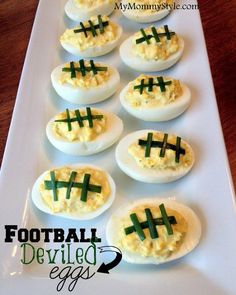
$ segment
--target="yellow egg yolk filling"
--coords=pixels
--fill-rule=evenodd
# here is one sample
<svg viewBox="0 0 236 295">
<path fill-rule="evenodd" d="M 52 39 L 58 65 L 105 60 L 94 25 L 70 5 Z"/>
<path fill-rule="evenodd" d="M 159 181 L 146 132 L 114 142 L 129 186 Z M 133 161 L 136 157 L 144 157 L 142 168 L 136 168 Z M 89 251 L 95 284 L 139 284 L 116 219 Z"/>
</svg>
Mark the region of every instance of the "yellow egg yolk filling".
<svg viewBox="0 0 236 295">
<path fill-rule="evenodd" d="M 168 58 L 179 50 L 179 39 L 177 35 L 177 34 L 171 36 L 171 39 L 169 40 L 164 36 L 160 37 L 160 42 L 156 42 L 155 38 L 153 38 L 149 39 L 150 45 L 146 42 L 141 42 L 143 43 L 136 44 L 136 40 L 142 38 L 143 36 L 140 30 L 139 32 L 135 33 L 132 39 L 132 52 L 134 55 L 139 57 L 145 60 L 164 60 L 168 59 Z M 144 28 L 144 32 L 148 35 L 153 35 L 151 28 L 152 27 Z M 165 33 L 165 31 L 164 27 L 159 27 L 161 28 L 156 28 L 157 33 Z"/>
<path fill-rule="evenodd" d="M 67 122 L 52 122 L 52 129 L 56 137 L 66 140 L 70 142 L 78 141 L 83 142 L 87 142 L 91 141 L 95 139 L 101 134 L 105 132 L 106 128 L 106 116 L 99 111 L 92 109 L 91 112 L 92 116 L 100 115 L 104 116 L 100 119 L 93 119 L 93 127 L 89 127 L 89 121 L 87 120 L 83 120 L 83 127 L 80 127 L 78 121 L 71 122 L 71 131 L 69 131 Z M 55 117 L 55 120 L 62 120 L 67 119 L 67 114 L 66 112 L 62 112 Z M 75 111 L 70 110 L 69 112 L 70 118 L 76 118 L 76 116 Z M 85 110 L 80 110 L 80 113 L 81 117 L 86 118 L 87 114 Z"/>
<path fill-rule="evenodd" d="M 80 8 L 89 8 L 89 9 L 98 7 L 105 4 L 113 4 L 114 2 L 114 0 L 74 0 L 75 5 Z"/>
<path fill-rule="evenodd" d="M 156 227 L 158 234 L 158 238 L 152 239 L 150 235 L 149 228 L 143 229 L 146 238 L 142 241 L 136 232 L 126 235 L 124 229 L 128 227 L 133 226 L 129 215 L 136 212 L 137 217 L 140 222 L 148 220 L 147 219 L 144 209 L 149 208 L 154 218 L 162 218 L 160 210 L 158 206 L 152 206 L 143 204 L 143 205 L 138 206 L 129 211 L 129 214 L 119 222 L 119 230 L 117 234 L 119 237 L 119 243 L 118 247 L 123 250 L 146 257 L 154 257 L 160 260 L 164 260 L 174 253 L 177 252 L 184 239 L 184 237 L 187 232 L 188 226 L 186 221 L 177 211 L 167 208 L 166 207 L 166 211 L 168 216 L 174 216 L 176 220 L 177 224 L 170 224 L 173 230 L 173 234 L 169 235 L 165 226 L 163 225 L 159 225 Z"/>
<path fill-rule="evenodd" d="M 154 83 L 158 83 L 156 76 L 150 76 L 142 74 L 134 80 L 130 82 L 126 93 L 125 94 L 125 99 L 131 107 L 138 108 L 151 108 L 160 106 L 164 106 L 172 103 L 176 101 L 183 93 L 183 91 L 180 82 L 177 80 L 166 77 L 163 77 L 164 82 L 171 81 L 171 84 L 165 86 L 165 91 L 161 91 L 161 88 L 158 86 L 153 86 L 152 91 L 148 91 L 148 87 L 145 87 L 142 92 L 138 89 L 134 89 L 134 86 L 140 85 L 142 80 L 144 79 L 144 83 L 148 85 L 149 78 L 153 78 Z"/>
<path fill-rule="evenodd" d="M 112 70 L 108 66 L 106 70 L 99 71 L 95 74 L 91 71 L 86 71 L 86 75 L 85 73 L 84 77 L 80 71 L 75 71 L 75 73 L 76 77 L 71 78 L 71 74 L 72 73 L 68 72 L 61 71 L 58 82 L 62 85 L 64 84 L 68 84 L 76 88 L 80 88 L 87 89 L 94 87 L 100 86 L 101 85 L 108 81 L 112 74 Z M 84 63 L 85 67 L 89 67 L 91 66 L 89 61 L 84 61 Z M 104 65 L 99 63 L 95 63 L 93 64 L 97 67 L 104 67 Z M 74 67 L 76 68 L 80 67 L 79 63 L 77 62 L 72 62 L 74 63 Z M 69 68 L 70 66 L 69 62 L 62 67 Z"/>
<path fill-rule="evenodd" d="M 61 181 L 68 182 L 72 171 L 77 172 L 74 182 L 82 183 L 84 179 L 84 174 L 91 174 L 89 183 L 95 185 L 101 186 L 101 191 L 100 193 L 88 191 L 87 196 L 87 201 L 85 202 L 81 201 L 81 188 L 72 187 L 71 190 L 69 199 L 66 199 L 67 188 L 63 187 L 57 189 L 57 196 L 58 200 L 54 202 L 53 191 L 51 190 L 46 190 L 44 180 L 50 181 L 50 171 L 47 172 L 43 180 L 40 184 L 39 189 L 41 197 L 46 206 L 50 208 L 53 213 L 68 213 L 72 215 L 82 214 L 91 212 L 95 211 L 105 203 L 106 203 L 109 197 L 111 190 L 106 174 L 102 171 L 93 169 L 89 167 L 79 168 L 72 169 L 72 168 L 65 167 L 63 168 L 53 170 L 55 174 L 55 181 Z"/>
<path fill-rule="evenodd" d="M 179 162 L 180 163 L 176 162 L 176 153 L 174 150 L 168 149 L 165 150 L 165 157 L 160 157 L 161 148 L 157 147 L 152 147 L 150 153 L 150 157 L 145 157 L 145 147 L 138 144 L 138 141 L 130 145 L 128 149 L 128 153 L 133 156 L 138 166 L 143 168 L 147 168 L 159 170 L 171 170 L 175 171 L 179 169 L 186 168 L 192 165 L 193 161 L 193 157 L 192 152 L 189 147 L 185 142 L 181 141 L 181 148 L 185 150 L 185 155 L 180 155 Z M 158 133 L 156 131 L 153 135 L 153 141 L 163 141 L 164 135 L 163 133 Z M 167 142 L 171 144 L 176 145 L 176 135 L 168 135 L 168 139 Z M 146 140 L 148 138 L 142 137 L 140 139 Z"/>
<path fill-rule="evenodd" d="M 77 29 L 81 29 L 80 25 L 72 29 L 67 29 L 62 36 L 61 35 L 60 41 L 68 44 L 74 47 L 79 49 L 81 51 L 98 46 L 103 46 L 117 39 L 118 35 L 118 27 L 115 23 L 111 22 L 107 16 L 102 16 L 102 20 L 103 22 L 108 21 L 110 21 L 109 22 L 108 26 L 104 27 L 104 33 L 100 33 L 99 30 L 96 30 L 97 34 L 96 36 L 93 36 L 92 31 L 87 31 L 87 37 L 83 32 L 77 33 L 73 31 Z M 97 16 L 93 16 L 89 19 L 92 21 L 93 25 L 98 25 L 98 18 Z M 90 27 L 90 25 L 88 21 L 84 22 L 83 23 L 84 27 Z"/>
</svg>

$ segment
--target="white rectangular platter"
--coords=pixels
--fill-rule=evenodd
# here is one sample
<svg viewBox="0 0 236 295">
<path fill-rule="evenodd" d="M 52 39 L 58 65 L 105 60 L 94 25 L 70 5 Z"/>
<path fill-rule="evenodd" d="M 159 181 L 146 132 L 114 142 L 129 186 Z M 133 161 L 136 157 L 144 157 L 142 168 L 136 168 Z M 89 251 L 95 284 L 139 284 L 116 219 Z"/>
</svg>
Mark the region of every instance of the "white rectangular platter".
<svg viewBox="0 0 236 295">
<path fill-rule="evenodd" d="M 157 25 L 167 24 L 184 38 L 186 46 L 183 57 L 180 62 L 164 73 L 182 80 L 189 86 L 192 92 L 193 102 L 187 112 L 175 120 L 163 123 L 146 123 L 130 117 L 121 107 L 119 101 L 119 92 L 129 81 L 134 79 L 138 74 L 125 66 L 120 59 L 118 47 L 111 53 L 97 59 L 117 67 L 121 77 L 121 83 L 119 91 L 107 101 L 95 105 L 120 115 L 125 125 L 124 134 L 141 129 L 155 129 L 178 134 L 192 145 L 196 154 L 196 163 L 191 173 L 182 179 L 171 184 L 157 185 L 143 184 L 132 180 L 120 171 L 116 165 L 114 157 L 115 146 L 95 156 L 83 158 L 67 156 L 54 149 L 46 140 L 45 127 L 50 118 L 67 107 L 76 107 L 65 102 L 56 95 L 50 83 L 50 74 L 53 68 L 62 63 L 74 59 L 62 49 L 59 43 L 59 37 L 66 28 L 74 25 L 64 14 L 64 0 L 40 0 L 28 49 L 17 97 L 0 176 L 1 225 L 0 232 L 0 272 L 1 276 L 0 294 L 56 294 L 55 282 L 49 279 L 47 271 L 43 266 L 34 265 L 25 270 L 20 263 L 20 251 L 18 243 L 8 244 L 4 243 L 5 233 L 4 224 L 16 224 L 20 227 L 64 227 L 76 227 L 97 228 L 105 244 L 105 225 L 109 217 L 122 203 L 145 197 L 160 196 L 165 198 L 172 197 L 190 206 L 198 215 L 202 224 L 202 236 L 199 246 L 190 254 L 178 261 L 161 266 L 133 266 L 123 262 L 108 275 L 101 274 L 88 281 L 79 281 L 74 292 L 80 294 L 137 294 L 212 294 L 217 295 L 236 294 L 236 220 L 233 188 L 221 128 L 200 18 L 198 10 L 175 10 Z M 35 179 L 44 171 L 56 166 L 79 162 L 89 162 L 104 168 L 112 175 L 117 185 L 117 196 L 112 208 L 98 218 L 89 222 L 75 222 L 47 216 L 35 209 L 30 200 L 30 192 Z M 119 10 L 112 14 L 112 19 L 122 25 L 124 32 L 122 41 L 139 29 L 140 25 L 125 19 Z M 60 294 L 69 294 L 65 288 Z M 194 0 L 190 2 L 196 4 Z"/>
</svg>

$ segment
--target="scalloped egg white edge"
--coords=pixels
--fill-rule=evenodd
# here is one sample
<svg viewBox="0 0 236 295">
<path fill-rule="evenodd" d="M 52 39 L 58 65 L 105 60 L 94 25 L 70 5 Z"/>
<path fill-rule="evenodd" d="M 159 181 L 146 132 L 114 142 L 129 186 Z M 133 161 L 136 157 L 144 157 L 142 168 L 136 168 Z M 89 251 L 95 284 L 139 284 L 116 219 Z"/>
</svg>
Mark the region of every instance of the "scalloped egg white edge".
<svg viewBox="0 0 236 295">
<path fill-rule="evenodd" d="M 157 204 L 157 206 L 164 203 L 165 207 L 176 211 L 183 216 L 186 221 L 188 225 L 188 230 L 183 242 L 177 252 L 172 254 L 165 260 L 159 260 L 153 257 L 143 257 L 138 254 L 132 253 L 121 249 L 122 253 L 122 258 L 126 261 L 130 263 L 141 264 L 161 264 L 169 262 L 180 258 L 184 256 L 193 250 L 198 244 L 200 240 L 201 236 L 201 224 L 199 219 L 193 210 L 187 206 L 180 203 L 176 201 L 170 199 L 152 198 L 148 198 L 132 202 L 131 204 L 126 205 L 115 211 L 108 221 L 106 229 L 106 237 L 108 244 L 113 245 L 118 247 L 118 239 L 117 232 L 116 228 L 118 228 L 117 222 L 127 214 L 129 210 L 139 205 L 146 204 Z"/>
<path fill-rule="evenodd" d="M 108 3 L 102 4 L 96 7 L 92 8 L 91 7 L 87 9 L 82 9 L 78 7 L 74 4 L 74 0 L 68 0 L 65 5 L 65 12 L 68 17 L 74 21 L 78 21 L 77 22 L 81 21 L 85 21 L 91 17 L 95 15 L 110 15 L 113 11 L 115 7 L 115 1 L 112 2 L 114 3 Z"/>
<path fill-rule="evenodd" d="M 175 53 L 165 60 L 145 60 L 139 57 L 140 56 L 135 56 L 132 52 L 132 42 L 133 36 L 130 37 L 123 42 L 120 47 L 120 56 L 123 62 L 128 66 L 133 69 L 138 71 L 151 72 L 161 71 L 169 68 L 179 61 L 183 54 L 184 48 L 184 42 L 183 38 L 178 35 L 179 39 L 179 50 Z"/>
<path fill-rule="evenodd" d="M 55 119 L 55 117 L 51 119 L 48 123 L 46 127 L 46 134 L 48 139 L 53 146 L 60 151 L 70 155 L 79 156 L 86 156 L 98 153 L 108 148 L 114 144 L 120 137 L 123 131 L 123 123 L 121 119 L 116 115 L 110 112 L 105 111 L 100 109 L 92 108 L 92 110 L 95 110 L 106 116 L 107 120 L 106 124 L 106 128 L 107 128 L 105 132 L 97 136 L 94 140 L 87 142 L 82 142 L 78 141 L 70 142 L 66 140 L 55 135 L 52 128 L 52 124 Z"/>
<path fill-rule="evenodd" d="M 140 130 L 135 132 L 134 132 L 127 135 L 123 138 L 121 140 L 118 144 L 116 148 L 115 155 L 116 161 L 120 169 L 126 174 L 132 178 L 141 182 L 150 183 L 166 183 L 174 181 L 186 175 L 192 168 L 194 164 L 195 160 L 194 152 L 191 147 L 186 141 L 182 140 L 189 148 L 191 152 L 193 160 L 192 165 L 187 168 L 181 167 L 178 171 L 174 171 L 170 169 L 166 169 L 165 171 L 159 171 L 155 169 L 143 168 L 138 166 L 133 156 L 128 153 L 128 149 L 131 144 L 135 142 L 140 138 L 147 135 L 148 132 L 152 132 L 154 133 L 159 132 L 164 133 L 156 130 Z"/>
<path fill-rule="evenodd" d="M 181 83 L 180 82 L 183 92 L 183 94 L 175 101 L 166 105 L 153 107 L 149 108 L 137 107 L 132 107 L 126 100 L 125 95 L 130 85 L 126 85 L 124 89 L 121 91 L 120 96 L 120 101 L 122 105 L 128 113 L 129 113 L 135 117 L 145 121 L 159 122 L 163 121 L 167 121 L 175 118 L 182 114 L 185 110 L 186 111 L 189 106 L 191 102 L 191 94 L 190 90 L 185 84 Z"/>
<path fill-rule="evenodd" d="M 51 75 L 51 80 L 53 87 L 58 95 L 65 100 L 75 104 L 81 104 L 83 105 L 88 104 L 92 104 L 100 102 L 105 100 L 112 96 L 117 90 L 119 86 L 120 82 L 120 75 L 116 68 L 110 66 L 104 63 L 99 63 L 103 66 L 109 67 L 111 70 L 111 75 L 109 79 L 105 82 L 95 87 L 87 88 L 83 88 L 75 87 L 67 83 L 61 84 L 58 82 L 63 68 L 65 64 L 57 66 L 52 72 Z"/>
<path fill-rule="evenodd" d="M 148 23 L 157 21 L 162 19 L 167 16 L 170 12 L 172 10 L 168 9 L 162 9 L 162 10 L 147 14 L 148 13 L 143 14 L 139 13 L 135 13 L 135 10 L 131 9 L 124 9 L 126 10 L 121 10 L 124 15 L 124 16 L 133 21 L 140 23 Z M 124 5 L 128 5 L 129 1 L 127 0 L 123 0 L 120 2 Z"/>
<path fill-rule="evenodd" d="M 116 39 L 108 43 L 101 46 L 96 46 L 90 47 L 82 51 L 68 43 L 60 41 L 61 44 L 64 49 L 68 52 L 76 56 L 82 57 L 85 58 L 89 58 L 98 57 L 106 54 L 112 51 L 118 44 L 122 34 L 122 30 L 123 31 L 120 25 L 116 23 L 118 30 Z"/>
<path fill-rule="evenodd" d="M 109 209 L 113 202 L 115 198 L 116 190 L 116 186 L 114 181 L 108 172 L 107 172 L 96 166 L 89 164 L 71 164 L 60 167 L 59 168 L 67 167 L 72 168 L 81 168 L 86 167 L 91 168 L 102 171 L 102 172 L 106 173 L 107 178 L 110 185 L 111 191 L 110 195 L 106 203 L 105 203 L 95 211 L 79 215 L 72 215 L 68 213 L 63 212 L 57 213 L 53 213 L 44 203 L 40 195 L 39 188 L 40 183 L 43 179 L 46 174 L 49 170 L 41 174 L 35 182 L 33 186 L 31 194 L 32 200 L 35 206 L 41 211 L 50 215 L 55 216 L 56 216 L 68 219 L 79 220 L 88 220 L 96 218 L 108 209 Z M 54 169 L 58 169 L 58 166 L 57 168 Z"/>
</svg>

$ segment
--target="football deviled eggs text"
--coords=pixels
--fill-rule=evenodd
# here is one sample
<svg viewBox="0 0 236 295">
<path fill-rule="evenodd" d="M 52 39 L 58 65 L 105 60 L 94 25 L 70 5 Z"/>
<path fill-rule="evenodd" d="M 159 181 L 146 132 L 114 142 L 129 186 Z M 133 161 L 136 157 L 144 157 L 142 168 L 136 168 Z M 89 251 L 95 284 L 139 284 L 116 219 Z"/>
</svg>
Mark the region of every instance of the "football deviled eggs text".
<svg viewBox="0 0 236 295">
<path fill-rule="evenodd" d="M 159 20 L 167 16 L 170 12 L 170 8 L 174 1 L 172 0 L 122 0 L 121 2 L 123 6 L 128 5 L 126 9 L 121 10 L 126 17 L 131 20 L 141 23 L 145 23 L 154 22 Z"/>
<path fill-rule="evenodd" d="M 44 212 L 66 218 L 75 219 L 91 219 L 96 217 L 101 214 L 110 207 L 115 197 L 115 184 L 110 175 L 100 168 L 90 165 L 82 164 L 84 165 L 75 165 L 53 169 L 45 172 L 37 179 L 32 190 L 32 199 L 37 208 Z"/>
<path fill-rule="evenodd" d="M 180 81 L 169 77 L 165 77 L 146 75 L 142 74 L 134 80 L 129 83 L 122 91 L 120 94 L 120 100 L 123 107 L 132 115 L 140 119 L 147 121 L 166 121 L 175 118 L 184 112 L 190 104 L 191 98 L 191 93 L 188 87 Z"/>
<path fill-rule="evenodd" d="M 169 30 L 168 26 L 166 25 L 163 27 L 156 28 L 152 26 L 145 29 L 140 29 L 140 31 L 136 33 L 132 36 L 125 40 L 120 47 L 120 54 L 121 58 L 125 64 L 134 69 L 138 71 L 145 71 L 149 72 L 160 71 L 168 68 L 175 64 L 179 60 L 183 53 L 184 47 L 184 43 L 183 39 L 174 32 Z"/>
<path fill-rule="evenodd" d="M 117 46 L 122 33 L 122 29 L 119 25 L 114 23 L 110 21 L 109 17 L 100 15 L 98 16 L 92 16 L 89 20 L 82 23 L 74 28 L 66 30 L 61 37 L 60 40 L 62 46 L 65 50 L 74 55 L 84 57 L 95 57 L 99 56 L 104 55 L 113 50 Z"/>
<path fill-rule="evenodd" d="M 154 183 L 165 183 L 177 180 L 187 174 L 191 169 L 194 163 L 195 158 L 194 153 L 190 145 L 179 137 L 175 135 L 164 134 L 163 132 L 152 130 L 140 130 L 142 131 L 137 131 L 126 136 L 118 143 L 116 150 L 116 161 L 121 170 L 132 178 L 141 182 Z"/>
<path fill-rule="evenodd" d="M 102 101 L 106 99 L 115 93 L 119 85 L 120 81 L 120 75 L 116 69 L 103 63 L 99 62 L 95 62 L 92 60 L 84 60 L 82 59 L 77 62 L 73 61 L 59 66 L 54 69 L 51 74 L 51 81 L 54 88 L 58 95 L 64 99 L 72 103 L 79 104 L 91 104 L 96 103 Z"/>
<path fill-rule="evenodd" d="M 201 225 L 199 220 L 195 213 L 188 207 L 170 199 L 162 199 L 154 198 L 152 199 L 145 199 L 137 201 L 123 207 L 112 215 L 107 225 L 106 234 L 108 243 L 121 249 L 124 260 L 131 263 L 144 264 L 159 264 L 171 261 L 179 258 L 187 254 L 195 248 L 200 240 L 201 232 Z"/>
<path fill-rule="evenodd" d="M 109 15 L 113 12 L 115 5 L 115 0 L 68 0 L 65 6 L 65 11 L 68 17 L 73 20 L 76 21 L 85 21 L 91 17 L 95 15 L 101 14 L 104 15 Z"/>
<path fill-rule="evenodd" d="M 79 156 L 90 155 L 103 151 L 115 143 L 119 138 L 123 130 L 123 124 L 121 119 L 114 114 L 103 110 L 88 107 L 83 109 L 69 110 L 67 109 L 50 120 L 46 128 L 46 133 L 51 144 L 59 150 L 67 154 Z"/>
</svg>

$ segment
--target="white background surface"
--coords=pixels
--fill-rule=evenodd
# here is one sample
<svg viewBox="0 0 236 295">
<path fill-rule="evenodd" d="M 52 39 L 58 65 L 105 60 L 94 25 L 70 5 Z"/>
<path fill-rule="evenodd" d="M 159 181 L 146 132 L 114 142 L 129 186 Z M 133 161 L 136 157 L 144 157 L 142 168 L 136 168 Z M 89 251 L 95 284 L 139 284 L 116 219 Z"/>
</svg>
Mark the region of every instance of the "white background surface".
<svg viewBox="0 0 236 295">
<path fill-rule="evenodd" d="M 199 246 L 190 254 L 178 261 L 162 266 L 132 266 L 123 262 L 108 275 L 98 274 L 89 281 L 79 281 L 75 289 L 74 294 L 129 294 L 131 290 L 135 294 L 212 294 L 217 295 L 236 294 L 236 223 L 233 191 L 211 77 L 200 19 L 198 11 L 174 11 L 157 25 L 167 24 L 184 38 L 186 46 L 183 57 L 177 65 L 161 74 L 169 75 L 178 78 L 188 85 L 192 91 L 193 101 L 188 111 L 180 117 L 165 123 L 146 123 L 129 116 L 121 107 L 119 101 L 119 91 L 131 80 L 139 74 L 126 67 L 119 58 L 118 48 L 113 52 L 97 59 L 116 66 L 121 76 L 120 90 L 110 99 L 95 105 L 116 113 L 122 118 L 125 125 L 124 135 L 131 131 L 150 128 L 178 134 L 191 144 L 196 154 L 196 163 L 191 173 L 182 179 L 172 184 L 154 185 L 138 183 L 121 172 L 115 164 L 113 147 L 97 155 L 84 158 L 66 156 L 55 150 L 48 142 L 45 135 L 45 127 L 50 118 L 67 107 L 76 107 L 65 102 L 56 95 L 50 84 L 50 73 L 55 66 L 73 58 L 60 47 L 59 38 L 65 28 L 74 26 L 63 13 L 64 0 L 41 0 L 39 6 L 23 71 L 0 177 L 1 220 L 0 239 L 1 246 L 0 257 L 1 273 L 0 294 L 54 294 L 56 283 L 44 277 L 45 269 L 37 266 L 29 268 L 27 272 L 23 270 L 19 262 L 19 250 L 16 244 L 7 244 L 3 242 L 5 237 L 4 224 L 13 224 L 29 227 L 97 227 L 100 235 L 104 239 L 105 225 L 109 217 L 118 206 L 126 201 L 155 196 L 173 197 L 191 207 L 198 215 L 202 223 L 203 233 Z M 117 197 L 111 209 L 100 217 L 93 221 L 77 223 L 47 216 L 34 208 L 30 200 L 30 191 L 35 180 L 42 172 L 52 167 L 75 162 L 89 162 L 107 169 L 117 183 Z M 139 29 L 141 26 L 125 19 L 120 12 L 116 11 L 111 18 L 120 23 L 124 30 L 122 41 Z"/>
</svg>

